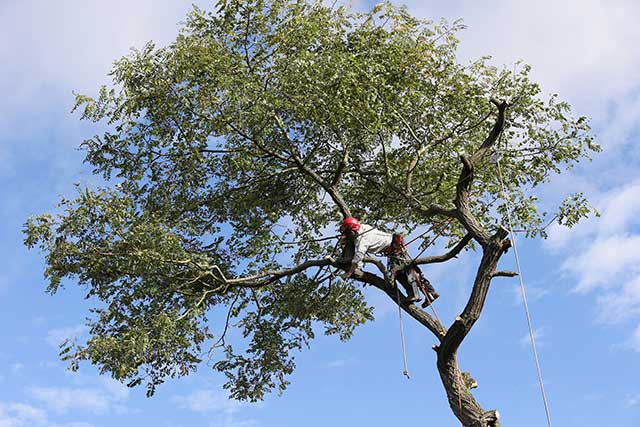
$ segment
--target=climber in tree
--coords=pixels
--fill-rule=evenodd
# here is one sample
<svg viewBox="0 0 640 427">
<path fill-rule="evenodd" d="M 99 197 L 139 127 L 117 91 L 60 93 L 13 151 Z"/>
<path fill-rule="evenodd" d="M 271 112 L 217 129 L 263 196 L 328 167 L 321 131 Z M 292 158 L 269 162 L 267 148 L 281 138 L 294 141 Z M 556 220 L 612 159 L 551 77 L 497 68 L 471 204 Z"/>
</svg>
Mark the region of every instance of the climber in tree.
<svg viewBox="0 0 640 427">
<path fill-rule="evenodd" d="M 361 223 L 355 217 L 345 217 L 340 226 L 341 237 L 345 242 L 352 242 L 354 251 L 350 267 L 341 277 L 345 279 L 349 278 L 362 263 L 366 254 L 383 254 L 388 257 L 388 269 L 405 288 L 409 302 L 418 302 L 422 299 L 420 295 L 420 289 L 425 294 L 425 301 L 422 305 L 423 308 L 428 306 L 440 296 L 424 276 L 418 267 L 409 265 L 412 260 L 407 251 L 401 234 L 385 232 L 374 227 Z"/>
</svg>

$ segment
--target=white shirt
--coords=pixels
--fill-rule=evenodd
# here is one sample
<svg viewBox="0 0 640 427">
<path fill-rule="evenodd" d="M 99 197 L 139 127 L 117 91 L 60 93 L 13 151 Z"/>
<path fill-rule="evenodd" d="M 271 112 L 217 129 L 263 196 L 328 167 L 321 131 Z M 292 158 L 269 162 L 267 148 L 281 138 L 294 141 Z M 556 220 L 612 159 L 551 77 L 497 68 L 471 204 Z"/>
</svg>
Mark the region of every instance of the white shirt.
<svg viewBox="0 0 640 427">
<path fill-rule="evenodd" d="M 363 259 L 367 253 L 380 253 L 385 249 L 392 244 L 393 234 L 385 232 L 368 225 L 362 224 L 355 241 L 355 253 L 352 262 L 358 264 L 356 265 L 361 266 Z"/>
</svg>

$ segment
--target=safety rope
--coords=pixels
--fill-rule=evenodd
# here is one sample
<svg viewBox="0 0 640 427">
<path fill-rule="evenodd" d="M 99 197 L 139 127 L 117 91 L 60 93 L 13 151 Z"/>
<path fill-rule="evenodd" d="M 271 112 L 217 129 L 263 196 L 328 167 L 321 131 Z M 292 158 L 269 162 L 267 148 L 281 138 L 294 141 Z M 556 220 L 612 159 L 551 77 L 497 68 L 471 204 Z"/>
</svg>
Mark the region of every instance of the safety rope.
<svg viewBox="0 0 640 427">
<path fill-rule="evenodd" d="M 396 289 L 396 300 L 398 307 L 401 342 L 403 358 L 403 374 L 410 380 L 408 369 L 405 340 L 403 324 L 402 311 L 400 300 L 400 295 L 398 286 L 395 282 L 395 273 L 392 272 L 392 281 Z M 443 223 L 447 223 L 451 220 L 439 222 L 434 224 L 426 231 L 410 241 L 403 244 L 402 250 L 406 251 L 409 244 L 428 233 L 436 227 L 440 227 Z M 437 321 L 441 323 L 438 315 L 433 303 L 435 301 L 431 301 L 424 285 L 420 281 L 420 287 L 424 294 L 427 301 L 428 301 L 431 308 Z M 422 254 L 428 247 L 432 245 L 445 228 L 442 226 L 438 233 L 428 243 L 420 254 Z M 411 260 L 414 262 L 415 258 Z"/>
<path fill-rule="evenodd" d="M 431 231 L 437 226 L 442 222 L 437 222 L 433 224 L 425 231 L 414 238 L 403 244 L 406 246 L 408 246 L 415 241 L 420 238 L 427 234 Z"/>
<path fill-rule="evenodd" d="M 447 225 L 453 221 L 453 218 L 448 218 L 448 219 L 437 223 L 432 227 L 438 227 L 439 229 L 432 239 L 425 245 L 419 254 L 412 258 L 412 263 L 424 253 L 430 246 L 434 244 L 437 239 L 443 234 L 445 230 Z M 411 243 L 414 239 L 405 245 L 406 246 Z M 425 234 L 427 233 L 422 233 Z"/>
<path fill-rule="evenodd" d="M 402 309 L 400 303 L 400 295 L 398 286 L 395 283 L 395 274 L 392 273 L 392 280 L 396 288 L 396 300 L 398 307 L 400 334 L 403 359 L 403 375 L 410 379 L 408 368 L 404 330 L 403 326 Z M 449 219 L 433 224 L 429 229 L 408 242 L 403 243 L 403 250 L 407 250 L 408 245 L 423 236 L 427 234 L 435 228 L 440 228 L 434 236 L 425 246 L 421 252 L 411 260 L 413 262 L 440 237 L 446 227 L 452 220 L 450 217 Z M 437 322 L 442 323 L 435 307 L 435 300 L 431 300 L 425 287 L 420 281 L 420 287 L 425 296 L 426 301 L 428 302 L 431 309 Z M 463 409 L 462 404 L 461 388 L 462 380 L 460 371 L 458 367 L 457 372 L 457 390 L 460 418 L 462 418 Z M 461 427 L 465 426 L 461 419 Z"/>
<path fill-rule="evenodd" d="M 401 342 L 401 348 L 403 360 L 403 375 L 410 379 L 407 358 L 406 343 L 403 323 L 402 308 L 400 302 L 400 294 L 398 286 L 395 282 L 395 274 L 392 272 L 392 281 L 396 289 L 396 300 L 398 308 L 399 323 L 399 327 Z M 408 242 L 403 243 L 403 250 L 407 249 L 408 245 L 423 236 L 427 234 L 435 228 L 439 230 L 417 256 L 412 259 L 412 263 L 441 236 L 447 226 L 452 221 L 452 217 L 434 224 L 427 230 Z M 441 324 L 440 318 L 435 308 L 434 304 L 435 300 L 430 300 L 429 294 L 421 283 L 420 285 L 432 311 L 436 320 Z M 461 419 L 462 417 L 462 401 L 460 385 L 462 381 L 460 371 L 458 368 L 457 388 L 459 408 Z M 461 427 L 464 427 L 464 425 L 461 420 Z M 366 231 L 371 231 L 372 229 Z"/>
<path fill-rule="evenodd" d="M 401 338 L 401 343 L 403 358 L 403 374 L 410 380 L 409 370 L 408 372 L 407 355 L 405 341 L 404 329 L 403 326 L 402 311 L 400 303 L 400 295 L 399 290 L 396 284 L 396 299 L 398 307 L 399 319 L 400 334 Z M 394 274 L 393 279 L 395 283 L 395 276 Z"/>
<path fill-rule="evenodd" d="M 530 313 L 527 300 L 525 286 L 521 268 L 520 261 L 517 249 L 515 236 L 510 207 L 502 176 L 500 165 L 500 158 L 498 154 L 495 161 L 497 166 L 498 176 L 501 186 L 503 196 L 507 205 L 506 213 L 509 224 L 509 233 L 517 267 L 521 293 L 527 321 L 528 328 L 534 356 L 539 383 L 546 415 L 548 427 L 551 427 L 551 418 L 541 370 L 532 324 Z"/>
</svg>

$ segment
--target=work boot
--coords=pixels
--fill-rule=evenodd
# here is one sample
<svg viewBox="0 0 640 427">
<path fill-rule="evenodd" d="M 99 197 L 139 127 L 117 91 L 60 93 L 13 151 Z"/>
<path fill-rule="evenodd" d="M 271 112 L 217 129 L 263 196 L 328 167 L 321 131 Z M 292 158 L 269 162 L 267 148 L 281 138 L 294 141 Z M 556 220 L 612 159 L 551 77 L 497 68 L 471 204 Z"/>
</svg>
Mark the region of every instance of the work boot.
<svg viewBox="0 0 640 427">
<path fill-rule="evenodd" d="M 421 285 L 421 289 L 425 296 L 425 301 L 422 305 L 422 308 L 426 308 L 440 296 L 440 295 L 431 284 L 429 280 L 427 279 L 421 274 L 420 276 L 421 280 L 420 285 Z"/>
<path fill-rule="evenodd" d="M 415 303 L 421 301 L 422 297 L 420 293 L 420 290 L 415 281 L 416 280 L 410 280 L 406 290 L 407 290 L 407 294 L 408 296 L 407 300 L 411 303 Z"/>
<path fill-rule="evenodd" d="M 433 290 L 431 291 L 427 291 L 425 297 L 425 301 L 420 307 L 425 308 L 431 305 L 431 303 L 435 301 L 440 295 L 437 291 Z"/>
<path fill-rule="evenodd" d="M 412 303 L 416 303 L 422 300 L 422 297 L 418 294 L 412 294 L 414 295 L 409 295 L 407 298 L 407 302 Z"/>
</svg>

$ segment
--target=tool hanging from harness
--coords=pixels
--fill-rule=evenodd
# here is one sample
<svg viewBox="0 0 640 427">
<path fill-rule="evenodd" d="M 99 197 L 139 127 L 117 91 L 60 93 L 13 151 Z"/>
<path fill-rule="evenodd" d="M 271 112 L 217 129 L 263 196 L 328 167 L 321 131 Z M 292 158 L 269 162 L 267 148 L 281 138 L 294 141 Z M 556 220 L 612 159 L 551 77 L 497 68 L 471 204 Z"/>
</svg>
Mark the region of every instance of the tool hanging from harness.
<svg viewBox="0 0 640 427">
<path fill-rule="evenodd" d="M 392 237 L 392 242 L 382 253 L 388 257 L 388 268 L 391 270 L 398 262 L 406 263 L 409 259 L 407 248 L 402 234 L 394 233 Z M 422 305 L 423 309 L 431 304 L 437 297 L 437 293 L 429 281 L 424 275 L 421 269 L 416 266 L 405 267 L 407 276 L 413 275 L 416 283 L 425 297 L 425 301 Z"/>
</svg>

